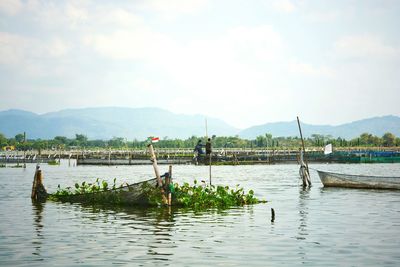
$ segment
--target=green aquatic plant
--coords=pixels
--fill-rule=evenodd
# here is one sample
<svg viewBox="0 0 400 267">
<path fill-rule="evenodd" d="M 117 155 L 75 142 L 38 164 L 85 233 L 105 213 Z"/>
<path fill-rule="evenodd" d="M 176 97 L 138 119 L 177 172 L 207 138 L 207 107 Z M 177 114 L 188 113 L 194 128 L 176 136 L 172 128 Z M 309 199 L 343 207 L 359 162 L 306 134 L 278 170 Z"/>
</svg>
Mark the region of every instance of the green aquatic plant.
<svg viewBox="0 0 400 267">
<path fill-rule="evenodd" d="M 247 194 L 243 191 L 245 190 L 238 185 L 234 188 L 230 188 L 229 186 L 213 185 L 197 185 L 197 181 L 195 179 L 193 187 L 187 183 L 185 183 L 180 187 L 177 183 L 175 186 L 175 198 L 176 202 L 181 204 L 186 207 L 192 207 L 196 209 L 201 208 L 208 208 L 212 207 L 221 208 L 227 208 L 233 206 L 239 206 L 251 204 L 256 204 L 262 202 L 255 197 L 253 190 L 249 190 Z"/>
<path fill-rule="evenodd" d="M 247 194 L 238 184 L 235 188 L 231 188 L 228 186 L 203 185 L 199 185 L 195 179 L 194 186 L 184 182 L 182 186 L 177 183 L 173 183 L 172 205 L 177 206 L 187 207 L 195 209 L 220 208 L 228 208 L 234 206 L 240 206 L 261 203 L 265 203 L 266 201 L 257 199 L 254 195 L 254 190 L 249 190 Z M 159 188 L 149 187 L 142 186 L 142 189 L 147 197 L 151 205 L 163 205 L 162 195 Z"/>
<path fill-rule="evenodd" d="M 240 206 L 267 202 L 257 199 L 254 195 L 254 191 L 250 189 L 247 193 L 238 185 L 232 189 L 229 186 L 198 184 L 195 179 L 193 186 L 186 182 L 181 185 L 174 183 L 169 189 L 172 193 L 172 205 L 177 206 L 191 208 L 197 210 L 201 209 L 216 208 L 222 209 L 234 206 Z M 49 199 L 57 200 L 61 200 L 69 196 L 79 196 L 81 201 L 84 202 L 117 205 L 121 205 L 126 202 L 120 194 L 119 188 L 123 188 L 124 184 L 121 184 L 118 188 L 116 185 L 116 179 L 114 179 L 112 187 L 109 186 L 107 181 L 96 179 L 95 183 L 89 183 L 85 182 L 79 183 L 75 183 L 74 190 L 70 187 L 62 189 L 59 184 L 57 192 L 51 195 Z M 159 187 L 155 187 L 146 182 L 141 185 L 141 198 L 140 202 L 152 206 L 163 206 L 164 204 L 162 193 Z"/>
<path fill-rule="evenodd" d="M 81 184 L 77 183 L 76 182 L 74 186 L 75 190 L 74 190 L 70 187 L 65 188 L 61 188 L 58 184 L 57 191 L 53 194 L 51 195 L 55 196 L 67 196 L 80 194 L 93 193 L 105 191 L 112 189 L 114 190 L 117 189 L 116 182 L 116 178 L 114 178 L 112 188 L 109 188 L 108 182 L 104 180 L 100 182 L 99 178 L 98 177 L 94 183 L 88 183 L 84 180 Z M 122 187 L 127 183 L 124 183 L 119 186 Z"/>
<path fill-rule="evenodd" d="M 75 183 L 74 187 L 61 188 L 59 184 L 55 193 L 49 195 L 49 199 L 55 201 L 69 201 L 71 196 L 74 196 L 75 201 L 84 203 L 101 204 L 116 205 L 120 205 L 124 204 L 124 200 L 125 199 L 121 198 L 119 189 L 123 187 L 126 183 L 121 184 L 118 188 L 116 185 L 116 179 L 113 180 L 113 184 L 110 189 L 108 182 L 104 180 L 100 182 L 98 177 L 94 183 L 89 183 L 85 181 L 81 183 Z"/>
</svg>

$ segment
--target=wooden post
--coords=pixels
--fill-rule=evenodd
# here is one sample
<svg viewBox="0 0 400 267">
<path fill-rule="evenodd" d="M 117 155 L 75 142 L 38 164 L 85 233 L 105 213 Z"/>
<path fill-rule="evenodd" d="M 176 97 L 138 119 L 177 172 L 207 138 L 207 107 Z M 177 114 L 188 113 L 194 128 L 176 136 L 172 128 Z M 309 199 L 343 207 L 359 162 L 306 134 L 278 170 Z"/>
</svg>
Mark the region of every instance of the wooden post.
<svg viewBox="0 0 400 267">
<path fill-rule="evenodd" d="M 211 152 L 209 155 L 209 175 L 210 187 L 212 184 L 212 176 L 211 173 L 212 175 L 211 168 Z"/>
<path fill-rule="evenodd" d="M 275 218 L 275 212 L 273 208 L 271 208 L 271 222 L 274 222 Z"/>
<path fill-rule="evenodd" d="M 39 171 L 39 166 L 37 166 L 36 169 L 34 176 L 32 187 L 31 198 L 34 199 L 36 194 L 37 177 L 38 169 Z"/>
<path fill-rule="evenodd" d="M 168 185 L 167 185 L 169 189 L 169 185 L 172 181 L 172 165 L 169 165 L 169 176 Z M 172 202 L 172 193 L 170 189 L 167 191 L 169 192 L 167 198 L 168 196 L 168 205 L 171 206 Z"/>
<path fill-rule="evenodd" d="M 304 140 L 302 134 L 299 118 L 297 115 L 297 121 L 299 129 L 301 139 L 302 143 L 302 148 L 304 153 L 303 157 L 304 155 L 304 160 L 306 167 L 307 175 L 308 173 L 307 181 L 303 181 L 303 186 L 307 186 L 307 182 L 310 187 L 311 185 L 311 180 L 309 178 L 310 176 L 309 171 L 308 164 L 306 160 L 305 153 L 305 149 Z"/>
<path fill-rule="evenodd" d="M 59 147 L 59 159 L 58 162 L 60 166 L 61 156 L 61 144 Z"/>
<path fill-rule="evenodd" d="M 43 179 L 41 170 L 39 168 L 39 164 L 36 168 L 32 189 L 31 198 L 36 201 L 41 201 L 46 200 L 48 194 L 47 193 L 45 188 L 43 184 Z"/>
<path fill-rule="evenodd" d="M 156 156 L 154 150 L 153 145 L 150 143 L 148 146 L 151 157 L 151 159 L 153 167 L 157 180 L 159 188 L 160 188 L 163 200 L 164 203 L 168 203 L 167 199 L 166 199 L 160 174 L 158 168 Z"/>
<path fill-rule="evenodd" d="M 108 165 L 111 165 L 111 148 L 109 148 L 108 159 Z"/>
<path fill-rule="evenodd" d="M 24 146 L 23 150 L 24 148 L 24 153 L 23 158 L 24 156 L 23 163 L 23 168 L 26 168 L 26 146 L 25 148 L 26 140 L 26 134 L 24 131 Z"/>
</svg>

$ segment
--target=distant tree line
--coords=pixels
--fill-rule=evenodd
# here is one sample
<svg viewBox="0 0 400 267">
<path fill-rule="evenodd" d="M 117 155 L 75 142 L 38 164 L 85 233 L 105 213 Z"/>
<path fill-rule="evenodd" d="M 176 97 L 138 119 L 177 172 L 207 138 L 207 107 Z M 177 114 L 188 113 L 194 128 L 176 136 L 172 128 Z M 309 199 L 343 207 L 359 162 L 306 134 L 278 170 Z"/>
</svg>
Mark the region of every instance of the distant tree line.
<svg viewBox="0 0 400 267">
<path fill-rule="evenodd" d="M 50 140 L 34 139 L 30 139 L 24 140 L 24 134 L 18 134 L 12 138 L 7 138 L 4 134 L 0 133 L 0 148 L 5 149 L 10 147 L 14 147 L 19 150 L 44 149 L 63 149 L 86 148 L 110 148 L 115 149 L 138 148 L 145 148 L 149 141 L 147 140 L 128 140 L 118 136 L 108 140 L 89 140 L 85 134 L 76 134 L 74 138 L 69 138 L 62 136 L 57 136 Z M 321 147 L 330 143 L 336 147 L 391 147 L 400 146 L 400 138 L 391 133 L 386 133 L 381 137 L 376 136 L 368 133 L 362 133 L 359 137 L 348 140 L 340 137 L 334 138 L 329 135 L 324 135 L 314 134 L 305 139 L 305 147 Z M 301 141 L 299 137 L 274 137 L 267 132 L 265 135 L 261 135 L 252 140 L 247 139 L 243 139 L 237 136 L 212 136 L 212 143 L 214 148 L 272 148 L 276 149 L 281 148 L 297 148 L 301 146 Z M 160 138 L 159 142 L 156 147 L 165 148 L 193 148 L 199 140 L 206 141 L 205 137 L 192 136 L 186 139 L 171 139 L 167 137 Z"/>
</svg>

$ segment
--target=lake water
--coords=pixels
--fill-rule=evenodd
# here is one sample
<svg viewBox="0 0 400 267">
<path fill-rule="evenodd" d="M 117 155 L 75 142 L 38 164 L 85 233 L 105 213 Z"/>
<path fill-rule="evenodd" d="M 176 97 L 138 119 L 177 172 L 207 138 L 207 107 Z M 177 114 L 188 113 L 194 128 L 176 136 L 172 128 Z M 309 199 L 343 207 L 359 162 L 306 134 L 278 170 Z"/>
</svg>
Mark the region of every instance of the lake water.
<svg viewBox="0 0 400 267">
<path fill-rule="evenodd" d="M 137 266 L 304 266 L 400 266 L 400 191 L 323 188 L 315 171 L 311 171 L 313 186 L 309 191 L 301 189 L 297 165 L 219 166 L 213 167 L 213 183 L 234 186 L 239 183 L 247 191 L 253 188 L 258 198 L 265 199 L 269 203 L 235 208 L 221 211 L 214 210 L 195 212 L 189 210 L 161 208 L 144 209 L 134 208 L 103 209 L 75 204 L 47 202 L 42 205 L 32 205 L 30 195 L 35 165 L 28 165 L 27 169 L 13 168 L 0 168 L 0 266 L 109 266 L 114 265 Z M 54 192 L 59 183 L 64 188 L 82 180 L 93 181 L 98 178 L 111 180 L 116 177 L 118 182 L 135 182 L 153 177 L 152 166 L 129 166 L 107 167 L 89 166 L 69 167 L 66 161 L 60 166 L 42 165 L 45 184 L 49 192 Z M 331 165 L 312 165 L 313 168 L 357 174 L 400 175 L 400 164 Z M 208 179 L 208 166 L 173 166 L 173 176 L 178 182 Z M 275 222 L 271 223 L 271 208 L 275 209 L 276 217 Z M 161 172 L 167 171 L 167 166 L 160 166 Z"/>
</svg>

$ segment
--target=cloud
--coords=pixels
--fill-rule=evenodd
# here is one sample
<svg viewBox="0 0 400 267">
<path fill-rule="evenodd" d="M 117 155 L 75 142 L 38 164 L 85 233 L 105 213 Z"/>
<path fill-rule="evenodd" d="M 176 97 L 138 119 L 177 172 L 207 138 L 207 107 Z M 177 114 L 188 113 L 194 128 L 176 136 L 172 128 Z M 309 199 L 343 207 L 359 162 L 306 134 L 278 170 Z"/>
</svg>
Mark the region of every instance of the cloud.
<svg viewBox="0 0 400 267">
<path fill-rule="evenodd" d="M 256 59 L 269 61 L 278 59 L 282 55 L 284 48 L 284 44 L 280 35 L 272 26 L 268 25 L 262 25 L 257 27 L 239 27 L 229 30 L 227 36 L 223 37 L 226 44 L 232 45 L 236 52 L 241 53 L 245 53 L 246 57 L 251 56 Z"/>
<path fill-rule="evenodd" d="M 1 0 L 0 3 L 0 13 L 3 13 L 7 15 L 11 15 L 11 16 L 15 15 L 22 9 L 23 5 L 20 0 Z"/>
<path fill-rule="evenodd" d="M 382 39 L 377 36 L 370 34 L 363 34 L 361 35 L 352 35 L 343 37 L 336 41 L 334 45 L 334 49 L 336 54 L 344 58 L 355 59 L 379 59 L 383 60 L 398 59 L 400 55 L 400 48 L 389 45 L 384 43 Z"/>
<path fill-rule="evenodd" d="M 193 40 L 185 45 L 180 44 L 172 49 L 173 53 L 166 53 L 157 58 L 157 64 L 163 66 L 165 71 L 180 87 L 203 95 L 209 93 L 219 99 L 223 98 L 226 94 L 227 90 L 234 91 L 239 91 L 246 87 L 248 92 L 257 90 L 265 84 L 265 79 L 271 77 L 270 73 L 265 73 L 270 68 L 274 68 L 274 64 L 282 60 L 284 53 L 284 46 L 279 34 L 275 32 L 271 26 L 265 25 L 257 27 L 242 27 L 232 28 L 217 38 L 213 39 Z M 239 101 L 242 96 L 234 94 L 229 98 Z"/>
<path fill-rule="evenodd" d="M 65 56 L 69 52 L 70 48 L 70 47 L 66 42 L 59 38 L 55 38 L 51 40 L 44 46 L 47 48 L 47 55 L 50 57 L 55 58 Z"/>
<path fill-rule="evenodd" d="M 85 28 L 91 17 L 92 11 L 96 9 L 96 6 L 92 7 L 89 1 L 49 1 L 41 2 L 34 0 L 29 0 L 24 5 L 24 15 L 36 26 L 36 30 L 42 28 L 43 30 L 56 29 L 57 31 L 68 30 L 78 30 L 82 27 Z"/>
<path fill-rule="evenodd" d="M 273 0 L 273 5 L 274 9 L 275 9 L 281 12 L 288 13 L 292 13 L 296 8 L 294 4 L 289 0 L 275 0 L 274 2 Z"/>
<path fill-rule="evenodd" d="M 183 0 L 170 0 L 166 1 L 162 0 L 149 0 L 145 2 L 144 8 L 149 10 L 154 11 L 160 14 L 165 18 L 171 20 L 176 19 L 176 17 L 183 14 L 185 15 L 189 14 L 193 14 L 202 10 L 208 5 L 208 0 L 189 0 L 191 1 Z"/>
<path fill-rule="evenodd" d="M 193 109 L 193 99 L 196 99 L 196 106 L 208 106 L 213 107 L 205 111 L 210 115 L 219 115 L 221 103 L 228 99 L 230 104 L 224 107 L 225 111 L 233 115 L 237 111 L 236 107 L 242 103 L 244 95 L 249 96 L 264 96 L 266 88 L 274 88 L 279 78 L 276 74 L 279 65 L 284 64 L 286 47 L 279 33 L 271 25 L 263 25 L 255 27 L 234 27 L 213 38 L 199 39 L 194 39 L 184 42 L 173 39 L 170 35 L 155 31 L 143 25 L 131 29 L 124 29 L 109 33 L 89 35 L 85 37 L 85 44 L 103 57 L 118 62 L 131 62 L 135 64 L 143 63 L 153 70 L 156 76 L 149 76 L 142 79 L 131 77 L 131 89 L 141 93 L 141 99 L 147 99 L 146 93 L 154 96 L 154 92 L 166 91 L 164 97 L 172 100 L 165 104 L 168 109 L 178 112 L 184 111 L 197 113 L 198 109 Z M 252 101 L 256 106 L 263 105 L 264 97 L 255 97 Z M 155 104 L 159 100 L 149 101 Z"/>
<path fill-rule="evenodd" d="M 0 32 L 0 64 L 8 68 L 20 71 L 26 75 L 39 76 L 55 74 L 59 75 L 61 69 L 58 63 L 57 68 L 45 61 L 55 59 L 59 59 L 67 54 L 70 48 L 68 44 L 59 38 L 54 38 L 49 40 L 45 40 L 26 37 L 19 35 L 6 32 Z"/>
<path fill-rule="evenodd" d="M 71 24 L 75 26 L 88 20 L 89 16 L 88 11 L 87 9 L 77 5 L 76 4 L 68 3 L 66 7 L 65 8 L 65 14 Z"/>
<path fill-rule="evenodd" d="M 169 37 L 161 33 L 155 32 L 145 28 L 137 28 L 129 31 L 127 30 L 119 30 L 109 34 L 97 34 L 85 36 L 83 40 L 86 45 L 93 48 L 96 52 L 105 57 L 115 60 L 150 60 L 157 57 L 157 55 L 163 56 L 161 55 L 169 52 L 168 48 L 173 42 Z"/>
<path fill-rule="evenodd" d="M 145 26 L 140 26 L 129 29 L 118 30 L 111 33 L 103 34 L 91 34 L 84 37 L 84 43 L 92 48 L 100 54 L 105 57 L 117 60 L 129 60 L 142 59 L 152 61 L 159 63 L 165 60 L 190 60 L 189 65 L 200 65 L 196 63 L 218 61 L 219 59 L 230 60 L 244 60 L 271 61 L 276 60 L 282 55 L 284 48 L 283 42 L 279 34 L 269 25 L 254 27 L 239 27 L 230 29 L 219 37 L 213 39 L 193 40 L 187 44 L 178 42 L 168 35 L 160 32 L 154 31 Z"/>
<path fill-rule="evenodd" d="M 328 11 L 316 11 L 310 12 L 305 15 L 305 18 L 309 21 L 313 23 L 321 23 L 336 22 L 339 17 L 343 17 L 344 15 L 345 14 L 340 14 L 336 11 L 335 10 L 332 10 Z"/>
<path fill-rule="evenodd" d="M 179 42 L 168 35 L 154 31 L 144 26 L 129 30 L 125 29 L 108 34 L 100 34 L 90 35 L 85 38 L 85 43 L 103 57 L 111 60 L 143 63 L 158 71 L 157 78 L 163 77 L 168 81 L 162 85 L 163 89 L 172 88 L 171 92 L 178 99 L 174 103 L 186 102 L 189 111 L 193 103 L 187 98 L 194 99 L 203 105 L 218 107 L 223 99 L 229 98 L 230 103 L 240 104 L 243 99 L 243 95 L 239 93 L 232 93 L 245 90 L 247 95 L 260 95 L 266 86 L 271 86 L 278 79 L 274 77 L 275 70 L 285 56 L 285 45 L 279 34 L 269 24 L 256 27 L 238 27 L 232 28 L 215 38 L 191 40 L 190 42 Z M 148 93 L 156 90 L 161 91 L 160 87 L 151 77 L 144 80 L 137 80 L 133 82 L 135 90 L 139 89 L 142 93 L 146 88 Z M 257 98 L 251 101 L 262 105 L 262 98 Z M 178 112 L 175 106 L 171 104 L 171 109 Z M 235 105 L 230 112 L 235 112 Z M 210 110 L 211 113 L 219 108 Z M 180 103 L 180 109 L 184 109 Z"/>
<path fill-rule="evenodd" d="M 33 43 L 31 39 L 25 37 L 10 33 L 6 32 L 0 32 L 0 64 L 7 65 L 16 65 L 22 61 L 25 57 L 29 50 L 32 44 Z"/>
<path fill-rule="evenodd" d="M 299 62 L 295 60 L 292 60 L 289 64 L 289 69 L 292 73 L 310 76 L 335 77 L 335 71 L 332 69 L 326 66 L 316 67 L 310 64 L 304 63 Z"/>
<path fill-rule="evenodd" d="M 137 15 L 132 12 L 119 8 L 112 8 L 110 9 L 99 9 L 93 17 L 93 19 L 97 24 L 102 25 L 108 25 L 109 27 L 126 28 L 136 27 L 138 25 L 143 25 L 144 23 L 143 18 Z"/>
</svg>

